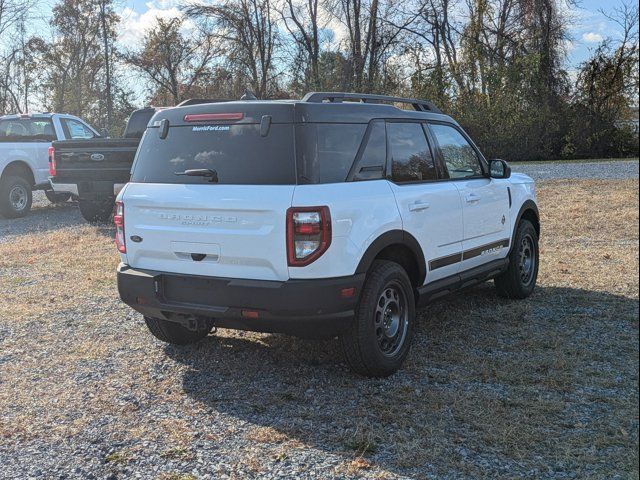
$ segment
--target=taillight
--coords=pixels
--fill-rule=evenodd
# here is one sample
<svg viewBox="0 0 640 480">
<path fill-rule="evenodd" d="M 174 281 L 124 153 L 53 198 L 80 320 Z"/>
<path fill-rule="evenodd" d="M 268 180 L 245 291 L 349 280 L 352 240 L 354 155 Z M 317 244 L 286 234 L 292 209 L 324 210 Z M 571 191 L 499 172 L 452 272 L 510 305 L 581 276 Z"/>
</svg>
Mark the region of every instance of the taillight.
<svg viewBox="0 0 640 480">
<path fill-rule="evenodd" d="M 124 223 L 124 205 L 122 201 L 116 201 L 116 210 L 114 216 L 114 221 L 116 229 L 115 238 L 115 242 L 117 249 L 120 253 L 126 253 L 126 245 Z"/>
<path fill-rule="evenodd" d="M 55 150 L 53 146 L 52 146 L 48 148 L 49 173 L 51 176 L 55 176 L 56 174 Z"/>
<path fill-rule="evenodd" d="M 327 206 L 319 207 L 292 207 L 287 210 L 287 253 L 289 266 L 306 266 L 320 257 L 330 246 L 332 237 L 330 212 Z"/>
</svg>

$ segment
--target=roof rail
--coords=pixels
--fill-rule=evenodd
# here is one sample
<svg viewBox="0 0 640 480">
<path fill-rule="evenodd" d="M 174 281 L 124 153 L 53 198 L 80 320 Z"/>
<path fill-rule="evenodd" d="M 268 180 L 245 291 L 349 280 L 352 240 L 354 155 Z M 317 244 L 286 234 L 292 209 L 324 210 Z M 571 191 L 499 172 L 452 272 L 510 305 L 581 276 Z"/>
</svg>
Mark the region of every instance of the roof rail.
<svg viewBox="0 0 640 480">
<path fill-rule="evenodd" d="M 201 104 L 209 103 L 213 103 L 228 102 L 232 100 L 227 99 L 212 99 L 196 98 L 192 98 L 183 101 L 176 105 L 176 107 Z"/>
<path fill-rule="evenodd" d="M 424 100 L 373 94 L 350 93 L 342 92 L 309 92 L 302 98 L 302 102 L 321 103 L 328 101 L 332 103 L 340 103 L 344 100 L 359 100 L 365 103 L 374 103 L 391 102 L 411 104 L 416 111 L 439 113 L 443 113 L 431 102 Z"/>
</svg>

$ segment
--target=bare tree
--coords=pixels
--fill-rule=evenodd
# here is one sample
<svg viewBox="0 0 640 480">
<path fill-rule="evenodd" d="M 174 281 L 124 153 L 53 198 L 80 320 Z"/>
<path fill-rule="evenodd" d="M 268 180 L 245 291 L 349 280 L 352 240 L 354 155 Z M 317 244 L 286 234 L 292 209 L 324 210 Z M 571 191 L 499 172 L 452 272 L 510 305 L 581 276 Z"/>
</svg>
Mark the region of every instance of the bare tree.
<svg viewBox="0 0 640 480">
<path fill-rule="evenodd" d="M 299 2 L 295 0 L 284 0 L 284 5 L 280 12 L 286 28 L 296 43 L 305 53 L 308 58 L 311 72 L 311 83 L 313 87 L 320 88 L 321 84 L 319 72 L 319 61 L 321 50 L 321 44 L 319 36 L 319 0 L 307 0 L 304 2 Z"/>
<path fill-rule="evenodd" d="M 184 21 L 178 18 L 168 20 L 158 19 L 156 25 L 146 33 L 142 49 L 136 52 L 127 52 L 122 56 L 125 62 L 141 71 L 152 82 L 155 89 L 153 93 L 158 94 L 167 93 L 171 101 L 176 104 L 189 95 L 199 82 L 205 81 L 211 74 L 209 64 L 218 53 L 214 40 L 211 35 L 201 33 L 193 36 L 186 37 L 181 31 Z"/>
<path fill-rule="evenodd" d="M 190 17 L 205 22 L 212 30 L 212 35 L 222 41 L 231 67 L 235 67 L 239 75 L 248 77 L 254 93 L 260 98 L 266 98 L 274 89 L 274 55 L 277 44 L 277 33 L 272 11 L 270 0 L 225 0 L 215 5 L 206 5 L 199 3 L 188 4 L 184 11 Z"/>
</svg>

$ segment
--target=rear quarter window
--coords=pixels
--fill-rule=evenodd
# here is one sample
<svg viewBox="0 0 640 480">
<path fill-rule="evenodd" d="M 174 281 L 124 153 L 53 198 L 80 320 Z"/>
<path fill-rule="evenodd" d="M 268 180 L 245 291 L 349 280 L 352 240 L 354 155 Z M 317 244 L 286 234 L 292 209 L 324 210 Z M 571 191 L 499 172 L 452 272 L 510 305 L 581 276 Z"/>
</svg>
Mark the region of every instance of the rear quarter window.
<svg viewBox="0 0 640 480">
<path fill-rule="evenodd" d="M 0 120 L 0 142 L 48 142 L 56 140 L 55 132 L 52 121 L 47 118 L 16 118 L 14 119 L 8 119 Z"/>
<path fill-rule="evenodd" d="M 345 181 L 350 171 L 363 138 L 367 125 L 363 124 L 324 123 L 313 123 L 309 124 L 296 125 L 296 139 L 298 170 L 298 175 L 301 183 L 337 183 Z"/>
</svg>

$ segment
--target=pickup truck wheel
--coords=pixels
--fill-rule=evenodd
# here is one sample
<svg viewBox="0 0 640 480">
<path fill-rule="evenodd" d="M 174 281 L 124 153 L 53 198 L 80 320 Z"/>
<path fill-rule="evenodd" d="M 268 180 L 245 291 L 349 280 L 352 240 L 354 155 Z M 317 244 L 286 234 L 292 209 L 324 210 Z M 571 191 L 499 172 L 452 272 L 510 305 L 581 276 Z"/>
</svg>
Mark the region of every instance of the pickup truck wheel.
<svg viewBox="0 0 640 480">
<path fill-rule="evenodd" d="M 532 223 L 527 220 L 521 220 L 517 228 L 512 249 L 509 256 L 509 266 L 506 272 L 495 278 L 494 282 L 499 295 L 506 298 L 523 299 L 529 296 L 533 291 L 535 287 L 538 273 L 539 257 L 538 236 L 535 228 Z"/>
<path fill-rule="evenodd" d="M 104 223 L 108 222 L 113 212 L 115 201 L 113 198 L 98 200 L 87 200 L 79 199 L 79 206 L 80 212 L 83 218 L 90 223 Z"/>
<path fill-rule="evenodd" d="M 45 195 L 50 202 L 54 204 L 61 203 L 68 201 L 71 197 L 71 193 L 56 193 L 55 191 L 51 190 L 45 190 Z"/>
<path fill-rule="evenodd" d="M 395 262 L 387 261 L 375 261 L 367 276 L 353 322 L 349 330 L 340 337 L 345 356 L 351 368 L 359 374 L 370 377 L 385 377 L 394 373 L 400 368 L 408 353 L 415 329 L 415 303 L 412 285 L 405 270 Z"/>
<path fill-rule="evenodd" d="M 158 339 L 166 343 L 178 345 L 186 345 L 195 343 L 204 338 L 208 335 L 212 327 L 206 328 L 199 330 L 190 330 L 186 328 L 178 323 L 156 318 L 144 316 L 144 320 L 151 333 Z"/>
<path fill-rule="evenodd" d="M 0 181 L 0 214 L 8 218 L 17 218 L 26 216 L 31 209 L 32 201 L 32 194 L 31 185 L 24 178 L 17 176 L 8 176 Z"/>
</svg>

